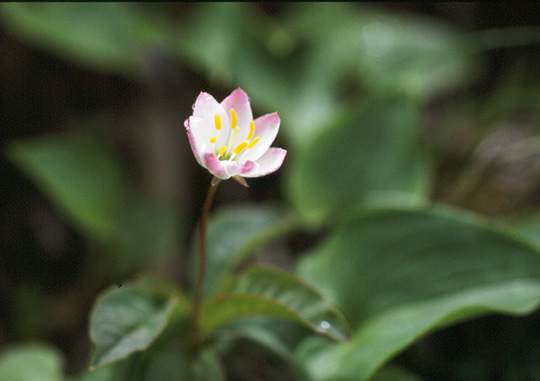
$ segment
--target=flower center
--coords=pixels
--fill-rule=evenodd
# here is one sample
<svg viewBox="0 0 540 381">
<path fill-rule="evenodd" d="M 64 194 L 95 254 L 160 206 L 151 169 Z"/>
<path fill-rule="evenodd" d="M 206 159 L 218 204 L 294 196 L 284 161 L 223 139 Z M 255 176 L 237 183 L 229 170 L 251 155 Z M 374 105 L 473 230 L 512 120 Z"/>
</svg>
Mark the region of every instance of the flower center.
<svg viewBox="0 0 540 381">
<path fill-rule="evenodd" d="M 255 133 L 255 124 L 254 120 L 250 120 L 249 132 L 245 140 L 237 145 L 232 149 L 235 140 L 240 128 L 237 124 L 237 115 L 235 110 L 231 107 L 230 112 L 231 129 L 227 131 L 228 138 L 226 145 L 223 145 L 216 151 L 216 147 L 213 148 L 216 153 L 216 157 L 220 160 L 232 160 L 236 158 L 245 150 L 250 150 L 257 144 L 261 137 L 254 137 Z M 222 129 L 222 123 L 220 115 L 216 114 L 214 116 L 214 126 L 217 132 L 217 133 L 209 138 L 210 143 L 214 145 L 217 141 L 217 136 Z"/>
</svg>

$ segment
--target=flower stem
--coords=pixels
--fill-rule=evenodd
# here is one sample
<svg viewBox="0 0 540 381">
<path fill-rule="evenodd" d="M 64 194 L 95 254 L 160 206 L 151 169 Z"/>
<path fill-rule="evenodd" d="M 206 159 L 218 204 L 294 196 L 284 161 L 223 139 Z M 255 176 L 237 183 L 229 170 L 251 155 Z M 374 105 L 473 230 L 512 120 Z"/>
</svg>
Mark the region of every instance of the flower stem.
<svg viewBox="0 0 540 381">
<path fill-rule="evenodd" d="M 200 313 L 202 297 L 206 266 L 206 229 L 209 212 L 218 186 L 220 182 L 220 179 L 214 178 L 212 181 L 204 202 L 202 212 L 200 223 L 199 240 L 199 266 L 196 287 L 194 292 L 193 303 L 190 344 L 193 348 L 199 343 L 199 329 Z"/>
</svg>

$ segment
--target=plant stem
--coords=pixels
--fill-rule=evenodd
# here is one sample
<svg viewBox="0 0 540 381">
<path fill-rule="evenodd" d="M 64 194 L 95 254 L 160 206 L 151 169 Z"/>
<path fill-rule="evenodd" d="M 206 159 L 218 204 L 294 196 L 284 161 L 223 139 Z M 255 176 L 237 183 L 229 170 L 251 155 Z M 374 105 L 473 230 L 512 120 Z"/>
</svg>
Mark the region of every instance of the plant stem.
<svg viewBox="0 0 540 381">
<path fill-rule="evenodd" d="M 199 240 L 199 266 L 196 287 L 194 291 L 190 343 L 193 348 L 199 343 L 199 329 L 200 313 L 202 297 L 206 266 L 206 229 L 209 212 L 220 181 L 219 179 L 214 178 L 207 193 L 203 206 L 200 223 Z"/>
</svg>

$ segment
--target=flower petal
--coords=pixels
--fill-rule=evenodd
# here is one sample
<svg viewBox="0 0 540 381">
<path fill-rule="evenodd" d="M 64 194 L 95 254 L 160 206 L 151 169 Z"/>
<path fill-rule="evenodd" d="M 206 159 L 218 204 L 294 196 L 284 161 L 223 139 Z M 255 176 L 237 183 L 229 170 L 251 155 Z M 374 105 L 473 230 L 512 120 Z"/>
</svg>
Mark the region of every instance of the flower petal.
<svg viewBox="0 0 540 381">
<path fill-rule="evenodd" d="M 195 127 L 192 122 L 192 134 L 197 138 L 199 143 L 203 141 L 208 144 L 211 136 L 216 136 L 216 143 L 217 147 L 227 144 L 230 132 L 230 129 L 224 128 L 217 130 L 215 123 L 215 115 L 219 115 L 222 126 L 227 126 L 231 123 L 229 121 L 230 115 L 226 113 L 222 106 L 217 102 L 213 96 L 205 92 L 201 92 L 196 101 L 193 107 L 193 118 L 200 118 L 205 124 L 199 124 Z"/>
<path fill-rule="evenodd" d="M 236 162 L 227 160 L 221 161 L 212 153 L 204 154 L 205 163 L 205 167 L 215 176 L 221 179 L 225 180 L 231 177 L 244 174 L 253 170 L 257 167 L 256 163 L 252 161 L 247 161 L 241 164 Z"/>
<path fill-rule="evenodd" d="M 196 159 L 199 164 L 204 166 L 202 159 L 199 153 L 199 151 L 201 148 L 202 143 L 201 138 L 197 136 L 193 132 L 193 130 L 191 126 L 193 118 L 194 117 L 189 117 L 191 118 L 186 119 L 184 123 L 191 148 L 194 155 Z"/>
<path fill-rule="evenodd" d="M 287 151 L 283 149 L 279 148 L 269 148 L 263 156 L 256 161 L 256 166 L 250 171 L 241 175 L 244 177 L 260 177 L 274 172 L 280 168 L 285 158 Z"/>
<path fill-rule="evenodd" d="M 280 119 L 277 113 L 275 112 L 260 117 L 255 120 L 255 137 L 260 137 L 260 139 L 254 147 L 246 151 L 244 159 L 256 161 L 266 152 L 276 138 L 280 125 Z"/>
<path fill-rule="evenodd" d="M 223 162 L 218 159 L 213 153 L 205 153 L 204 155 L 205 167 L 215 176 L 221 179 L 225 180 L 230 177 L 222 164 Z"/>
<path fill-rule="evenodd" d="M 193 107 L 193 116 L 202 118 L 204 119 L 213 118 L 213 115 L 217 113 L 221 110 L 221 105 L 217 102 L 213 96 L 205 92 L 201 92 L 197 98 L 195 103 Z"/>
<path fill-rule="evenodd" d="M 248 134 L 249 130 L 249 126 L 250 122 L 253 118 L 250 102 L 248 97 L 246 93 L 239 88 L 235 90 L 220 103 L 226 113 L 230 116 L 230 109 L 234 107 L 237 117 L 237 124 L 241 130 L 245 129 L 246 133 L 238 136 L 243 139 Z M 230 118 L 228 127 L 230 127 Z"/>
</svg>

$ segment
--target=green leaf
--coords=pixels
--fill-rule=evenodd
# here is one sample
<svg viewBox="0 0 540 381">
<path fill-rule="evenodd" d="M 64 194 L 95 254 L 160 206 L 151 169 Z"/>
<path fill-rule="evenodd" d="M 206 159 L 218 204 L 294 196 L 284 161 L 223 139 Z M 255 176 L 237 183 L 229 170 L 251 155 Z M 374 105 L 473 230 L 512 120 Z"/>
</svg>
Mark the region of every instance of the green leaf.
<svg viewBox="0 0 540 381">
<path fill-rule="evenodd" d="M 212 214 L 207 229 L 207 249 L 206 272 L 203 294 L 205 297 L 214 294 L 220 290 L 220 286 L 231 276 L 235 267 L 247 259 L 249 255 L 254 253 L 256 249 L 273 238 L 282 234 L 290 228 L 292 220 L 274 206 L 238 206 L 226 208 Z M 194 259 L 192 269 L 192 279 L 196 278 L 198 261 L 198 244 L 196 244 L 191 252 Z M 198 239 L 192 241 L 198 243 Z"/>
<path fill-rule="evenodd" d="M 315 283 L 324 294 L 342 310 L 355 329 L 352 340 L 346 345 L 323 343 L 304 360 L 310 374 L 316 379 L 324 380 L 354 376 L 356 380 L 366 380 L 390 358 L 420 337 L 445 326 L 494 312 L 521 315 L 534 311 L 540 305 L 540 254 L 538 250 L 505 230 L 458 211 L 437 208 L 421 210 L 381 210 L 363 214 L 344 223 L 321 247 L 305 257 L 299 267 L 300 274 L 309 281 Z"/>
<path fill-rule="evenodd" d="M 8 147 L 7 155 L 25 174 L 31 178 L 69 220 L 81 231 L 97 241 L 106 245 L 113 253 L 106 258 L 103 267 L 114 268 L 116 275 L 125 273 L 126 269 L 147 260 L 164 247 L 171 244 L 176 237 L 177 225 L 176 216 L 138 193 L 126 177 L 124 169 L 112 148 L 106 144 L 96 135 L 76 133 L 75 134 L 35 139 L 22 142 L 12 142 Z"/>
<path fill-rule="evenodd" d="M 230 293 L 217 295 L 205 301 L 202 307 L 201 330 L 207 334 L 225 324 L 244 317 L 260 315 L 285 319 L 294 321 L 322 334 L 337 340 L 348 340 L 348 329 L 346 323 L 340 313 L 335 309 L 311 287 L 289 273 L 275 269 L 263 268 L 252 268 L 239 276 L 231 288 Z"/>
<path fill-rule="evenodd" d="M 162 19 L 154 17 L 154 13 L 145 6 L 143 12 L 138 4 L 118 3 L 11 3 L 0 6 L 0 16 L 3 23 L 8 29 L 33 45 L 49 50 L 61 56 L 97 69 L 115 72 L 130 78 L 140 74 L 143 69 L 144 50 L 149 46 L 163 46 L 168 37 L 167 23 Z"/>
<path fill-rule="evenodd" d="M 21 142 L 12 142 L 8 149 L 8 155 L 13 162 L 37 183 L 59 208 L 70 217 L 78 226 L 88 230 L 90 234 L 99 239 L 106 240 L 118 234 L 124 196 L 127 192 L 122 169 L 118 162 L 107 146 L 97 140 L 80 137 L 66 139 L 49 137 Z"/>
<path fill-rule="evenodd" d="M 193 356 L 189 356 L 182 352 L 170 350 L 158 354 L 149 364 L 146 369 L 143 381 L 168 381 L 172 379 L 180 381 L 205 381 L 209 380 L 216 381 L 225 381 L 225 375 L 219 360 L 211 350 L 205 350 Z"/>
<path fill-rule="evenodd" d="M 540 247 L 540 212 L 536 212 L 525 217 L 511 222 L 514 227 L 538 246 Z"/>
<path fill-rule="evenodd" d="M 123 359 L 135 352 L 145 350 L 153 343 L 168 325 L 171 315 L 178 303 L 178 297 L 166 297 L 132 286 L 122 286 L 124 287 L 111 289 L 98 299 L 90 318 L 90 336 L 95 345 L 95 349 L 92 361 L 91 367 L 94 368 Z"/>
<path fill-rule="evenodd" d="M 97 369 L 87 370 L 73 379 L 68 379 L 75 381 L 132 381 L 137 374 L 140 359 L 135 356 L 128 357 L 130 358 L 101 366 Z"/>
<path fill-rule="evenodd" d="M 315 49 L 327 53 L 320 63 L 326 69 L 327 75 L 339 78 L 349 74 L 375 91 L 400 91 L 424 99 L 443 89 L 461 84 L 469 79 L 472 70 L 471 53 L 476 51 L 479 41 L 471 38 L 465 39 L 449 25 L 437 20 L 405 13 L 386 12 L 369 5 L 345 4 L 305 4 L 290 8 L 288 27 L 291 32 L 307 39 L 315 45 Z"/>
<path fill-rule="evenodd" d="M 0 356 L 0 379 L 8 381 L 27 381 L 31 380 L 50 381 L 59 381 L 64 379 L 62 373 L 63 363 L 63 359 L 58 351 L 46 345 L 35 343 L 26 343 L 12 346 L 5 349 Z"/>
<path fill-rule="evenodd" d="M 351 119 L 337 122 L 320 134 L 298 154 L 288 173 L 288 188 L 289 196 L 300 215 L 309 222 L 319 223 L 330 216 L 336 219 L 336 215 L 360 204 L 372 204 L 380 202 L 407 203 L 420 201 L 427 192 L 429 177 L 428 165 L 420 151 L 417 139 L 418 109 L 411 101 L 400 97 L 386 97 L 366 101 Z"/>
<path fill-rule="evenodd" d="M 249 29 L 246 24 L 249 20 L 245 4 L 237 3 L 206 3 L 198 5 L 190 19 L 189 28 L 185 31 L 183 37 L 177 40 L 178 48 L 191 62 L 192 66 L 205 71 L 211 81 L 225 82 L 230 81 L 235 62 L 241 47 L 243 28 Z"/>
<path fill-rule="evenodd" d="M 250 317 L 242 318 L 228 324 L 227 326 L 220 329 L 219 341 L 216 347 L 220 349 L 220 353 L 226 353 L 232 349 L 234 351 L 234 341 L 241 339 L 246 339 L 259 345 L 279 356 L 285 361 L 290 362 L 293 355 L 293 348 L 308 334 L 312 334 L 308 327 L 300 326 L 295 322 L 264 316 L 252 316 Z"/>
</svg>

